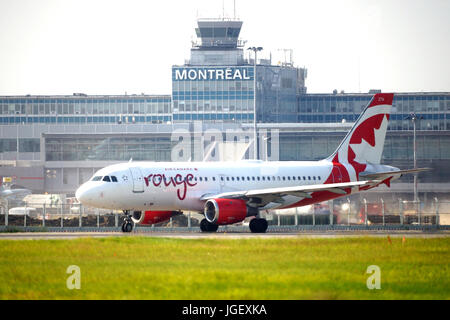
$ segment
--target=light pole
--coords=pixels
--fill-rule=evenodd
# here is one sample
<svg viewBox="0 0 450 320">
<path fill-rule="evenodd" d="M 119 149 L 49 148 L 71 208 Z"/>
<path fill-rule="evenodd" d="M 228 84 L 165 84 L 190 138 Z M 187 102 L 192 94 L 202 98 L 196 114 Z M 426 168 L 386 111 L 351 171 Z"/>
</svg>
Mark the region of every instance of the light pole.
<svg viewBox="0 0 450 320">
<path fill-rule="evenodd" d="M 19 126 L 16 122 L 16 131 L 17 135 L 16 140 L 16 161 L 20 160 L 19 159 Z"/>
<path fill-rule="evenodd" d="M 254 152 L 254 159 L 258 159 L 258 152 L 257 154 L 258 149 L 258 145 L 256 118 L 256 94 L 257 90 L 256 85 L 256 69 L 257 53 L 258 51 L 262 51 L 264 49 L 261 47 L 249 47 L 248 50 L 250 50 L 254 51 L 254 124 Z"/>
<path fill-rule="evenodd" d="M 264 133 L 263 137 L 263 141 L 264 141 L 263 145 L 264 147 L 264 151 L 263 155 L 264 157 L 264 161 L 268 161 L 268 141 L 272 140 L 271 139 L 271 137 L 267 137 Z"/>
<path fill-rule="evenodd" d="M 406 119 L 410 119 L 412 121 L 413 125 L 413 155 L 414 169 L 418 168 L 417 167 L 416 148 L 416 123 L 419 119 L 420 120 L 424 118 L 421 116 L 417 116 L 413 111 L 410 115 L 406 117 Z M 414 173 L 414 202 L 417 202 L 418 200 L 417 178 L 417 173 Z"/>
</svg>

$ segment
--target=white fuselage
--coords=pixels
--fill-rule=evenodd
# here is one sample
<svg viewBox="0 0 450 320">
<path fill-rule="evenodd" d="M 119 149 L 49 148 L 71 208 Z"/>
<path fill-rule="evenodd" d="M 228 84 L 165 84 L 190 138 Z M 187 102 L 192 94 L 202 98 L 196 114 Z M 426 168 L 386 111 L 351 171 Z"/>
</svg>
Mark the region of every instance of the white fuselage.
<svg viewBox="0 0 450 320">
<path fill-rule="evenodd" d="M 101 208 L 116 210 L 164 210 L 203 211 L 204 203 L 200 198 L 205 195 L 236 191 L 323 184 L 356 181 L 341 171 L 347 171 L 334 167 L 332 162 L 326 160 L 316 161 L 299 161 L 265 162 L 258 160 L 246 160 L 237 162 L 132 162 L 108 166 L 96 172 L 91 180 L 83 184 L 77 191 L 76 197 L 85 205 Z M 260 209 L 271 209 L 287 207 L 302 200 L 302 196 L 285 195 L 282 202 L 272 203 Z M 378 165 L 373 171 L 379 170 L 384 166 Z M 110 182 L 104 181 L 105 177 L 109 177 Z M 359 191 L 354 188 L 352 192 Z"/>
</svg>

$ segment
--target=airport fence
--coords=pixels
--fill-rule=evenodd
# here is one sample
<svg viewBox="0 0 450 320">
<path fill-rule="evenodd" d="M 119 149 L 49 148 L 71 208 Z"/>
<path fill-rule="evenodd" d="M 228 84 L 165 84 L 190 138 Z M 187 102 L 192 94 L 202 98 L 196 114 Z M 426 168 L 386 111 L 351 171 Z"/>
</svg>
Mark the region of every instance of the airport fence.
<svg viewBox="0 0 450 320">
<path fill-rule="evenodd" d="M 107 227 L 118 227 L 122 224 L 124 217 L 122 213 L 99 209 L 86 207 L 79 204 L 57 204 L 53 205 L 45 204 L 36 204 L 26 204 L 19 207 L 13 207 L 4 205 L 0 208 L 1 212 L 0 219 L 0 225 L 22 227 L 57 227 L 64 228 L 68 227 L 72 228 L 77 227 L 94 227 L 98 228 Z"/>
<path fill-rule="evenodd" d="M 404 226 L 450 226 L 450 201 L 440 201 L 436 198 L 430 201 L 386 201 L 382 200 L 369 202 L 365 199 L 358 201 L 351 201 L 329 202 L 309 207 L 306 211 L 300 208 L 295 208 L 288 210 L 277 210 L 270 212 L 263 212 L 263 216 L 268 220 L 269 228 L 274 229 L 286 229 L 298 227 L 310 229 L 319 229 L 325 226 L 361 228 L 367 227 L 388 228 L 396 228 Z M 19 205 L 12 203 L 7 203 L 0 206 L 0 226 L 9 227 L 74 229 L 86 228 L 104 230 L 114 230 L 121 227 L 125 216 L 120 212 L 86 207 L 80 204 L 31 204 L 23 203 Z M 176 216 L 167 221 L 151 226 L 152 230 L 186 228 L 191 229 L 198 228 L 202 216 L 194 213 L 186 213 L 182 215 Z M 248 218 L 236 226 L 247 226 Z"/>
<path fill-rule="evenodd" d="M 430 201 L 410 201 L 399 199 L 395 201 L 387 201 L 380 199 L 377 201 L 368 201 L 364 198 L 359 201 L 350 201 L 349 199 L 337 202 L 324 203 L 312 206 L 308 213 L 300 212 L 300 208 L 291 209 L 291 214 L 284 214 L 281 210 L 272 216 L 268 224 L 280 226 L 285 225 L 331 225 L 354 226 L 391 226 L 432 225 L 439 226 L 446 225 L 450 225 L 450 201 L 439 201 L 436 197 Z"/>
</svg>

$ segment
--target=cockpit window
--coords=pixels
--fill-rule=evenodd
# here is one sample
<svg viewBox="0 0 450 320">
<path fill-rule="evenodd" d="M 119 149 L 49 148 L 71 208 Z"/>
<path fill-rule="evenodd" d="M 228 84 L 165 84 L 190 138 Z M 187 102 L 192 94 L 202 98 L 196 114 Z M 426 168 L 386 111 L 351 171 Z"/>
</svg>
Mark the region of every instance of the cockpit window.
<svg viewBox="0 0 450 320">
<path fill-rule="evenodd" d="M 101 181 L 102 180 L 102 176 L 94 176 L 92 179 L 92 181 Z"/>
<path fill-rule="evenodd" d="M 118 182 L 117 178 L 115 177 L 117 176 L 111 176 L 112 183 L 113 182 Z"/>
<path fill-rule="evenodd" d="M 111 182 L 111 181 L 109 176 L 105 176 L 103 179 L 103 181 L 107 182 Z"/>
</svg>

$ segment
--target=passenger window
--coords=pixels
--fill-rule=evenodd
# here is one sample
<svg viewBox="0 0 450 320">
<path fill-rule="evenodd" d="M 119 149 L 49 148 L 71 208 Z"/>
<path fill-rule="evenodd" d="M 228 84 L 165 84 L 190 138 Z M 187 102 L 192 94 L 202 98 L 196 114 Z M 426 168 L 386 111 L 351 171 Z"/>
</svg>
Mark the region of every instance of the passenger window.
<svg viewBox="0 0 450 320">
<path fill-rule="evenodd" d="M 316 180 L 316 176 L 313 176 L 313 180 Z"/>
<path fill-rule="evenodd" d="M 257 180 L 260 181 L 260 177 L 258 175 Z"/>
<path fill-rule="evenodd" d="M 253 175 L 252 180 L 255 181 L 255 177 Z"/>
<path fill-rule="evenodd" d="M 222 180 L 220 181 L 224 181 L 224 178 L 223 177 L 219 178 Z"/>
<path fill-rule="evenodd" d="M 232 181 L 234 181 L 234 177 L 231 177 Z"/>
<path fill-rule="evenodd" d="M 297 180 L 301 180 L 301 177 L 300 176 L 296 177 L 299 179 Z"/>
<path fill-rule="evenodd" d="M 213 181 L 216 181 L 216 178 L 214 177 L 212 177 Z"/>
<path fill-rule="evenodd" d="M 112 182 L 118 182 L 118 181 L 116 176 L 111 176 Z"/>
<path fill-rule="evenodd" d="M 250 181 L 250 177 L 248 176 L 247 175 L 247 180 Z"/>
<path fill-rule="evenodd" d="M 307 177 L 303 176 L 303 180 L 306 180 L 306 178 Z"/>
<path fill-rule="evenodd" d="M 206 176 L 205 179 L 206 183 L 208 180 L 208 178 Z"/>
<path fill-rule="evenodd" d="M 202 177 L 199 177 L 199 181 L 202 181 Z"/>
<path fill-rule="evenodd" d="M 277 180 L 280 181 L 280 176 L 277 176 Z"/>
<path fill-rule="evenodd" d="M 287 180 L 291 180 L 290 176 L 286 177 L 289 179 Z"/>
<path fill-rule="evenodd" d="M 111 182 L 111 181 L 109 176 L 105 176 L 103 179 L 103 181 L 107 182 Z"/>
<path fill-rule="evenodd" d="M 236 177 L 237 181 L 239 181 L 241 179 L 238 177 Z"/>
<path fill-rule="evenodd" d="M 296 180 L 296 177 L 294 176 L 291 178 L 294 180 Z"/>
<path fill-rule="evenodd" d="M 287 179 L 283 176 L 282 179 L 284 181 Z"/>
<path fill-rule="evenodd" d="M 308 180 L 311 180 L 311 178 L 312 177 L 308 176 Z"/>
<path fill-rule="evenodd" d="M 226 177 L 226 180 L 229 181 L 229 177 Z"/>
</svg>

